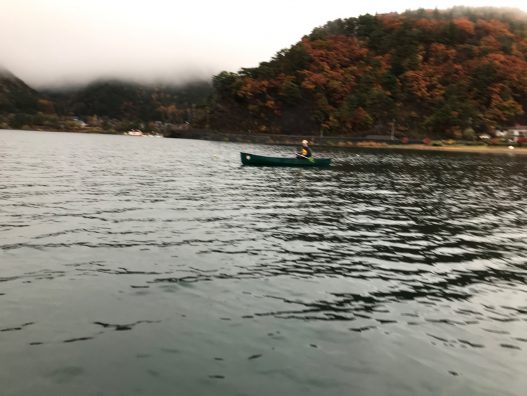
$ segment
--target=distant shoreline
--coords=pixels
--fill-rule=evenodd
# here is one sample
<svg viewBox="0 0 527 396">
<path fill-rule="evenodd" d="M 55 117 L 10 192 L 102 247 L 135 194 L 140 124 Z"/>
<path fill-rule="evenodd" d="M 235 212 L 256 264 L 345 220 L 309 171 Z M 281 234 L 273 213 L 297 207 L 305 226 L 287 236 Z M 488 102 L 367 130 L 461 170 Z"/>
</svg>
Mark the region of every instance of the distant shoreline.
<svg viewBox="0 0 527 396">
<path fill-rule="evenodd" d="M 449 152 L 472 153 L 495 154 L 514 154 L 527 155 L 527 147 L 515 147 L 512 149 L 502 146 L 495 147 L 487 146 L 451 145 L 453 146 L 432 146 L 421 144 L 402 144 L 398 145 L 375 146 L 359 145 L 353 147 L 362 148 L 391 149 L 412 150 L 416 151 Z"/>
<path fill-rule="evenodd" d="M 245 143 L 275 145 L 299 145 L 302 139 L 308 139 L 314 148 L 320 147 L 320 148 L 369 149 L 381 149 L 419 151 L 442 152 L 474 153 L 483 154 L 510 154 L 527 155 L 527 147 L 515 147 L 511 149 L 505 146 L 469 145 L 447 145 L 439 146 L 419 144 L 390 144 L 382 142 L 365 141 L 350 141 L 348 137 L 321 137 L 297 135 L 274 135 L 229 133 L 207 130 L 178 130 L 173 132 L 165 138 L 173 138 L 216 141 L 239 143 Z M 71 131 L 49 130 L 30 130 L 0 129 L 0 131 L 45 132 L 76 133 L 88 134 L 121 135 L 126 136 L 124 132 L 108 131 Z M 138 139 L 145 136 L 129 137 Z"/>
<path fill-rule="evenodd" d="M 443 152 L 478 153 L 489 154 L 514 154 L 527 155 L 527 147 L 515 147 L 511 150 L 506 146 L 468 145 L 447 145 L 439 146 L 420 144 L 393 144 L 382 142 L 363 140 L 351 140 L 348 136 L 334 137 L 327 137 L 296 135 L 278 135 L 227 133 L 208 130 L 178 130 L 173 132 L 166 138 L 174 138 L 204 140 L 243 143 L 278 145 L 299 145 L 303 139 L 309 140 L 314 148 L 318 147 L 323 148 L 345 148 L 386 149 Z"/>
</svg>

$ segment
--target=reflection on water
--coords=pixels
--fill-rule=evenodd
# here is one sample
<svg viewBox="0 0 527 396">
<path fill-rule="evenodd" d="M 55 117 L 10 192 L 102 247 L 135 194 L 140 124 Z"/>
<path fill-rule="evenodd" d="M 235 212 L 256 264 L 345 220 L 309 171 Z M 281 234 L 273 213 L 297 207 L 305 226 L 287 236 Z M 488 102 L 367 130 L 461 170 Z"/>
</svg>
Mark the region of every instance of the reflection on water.
<svg viewBox="0 0 527 396">
<path fill-rule="evenodd" d="M 331 169 L 245 168 L 239 165 L 240 150 L 271 155 L 289 155 L 291 148 L 179 140 L 2 131 L 0 135 L 0 350 L 4 361 L 0 377 L 4 394 L 149 395 L 155 394 L 296 395 L 435 395 L 440 394 L 523 395 L 527 365 L 527 164 L 522 156 L 371 151 L 330 151 L 319 154 L 334 158 Z"/>
</svg>

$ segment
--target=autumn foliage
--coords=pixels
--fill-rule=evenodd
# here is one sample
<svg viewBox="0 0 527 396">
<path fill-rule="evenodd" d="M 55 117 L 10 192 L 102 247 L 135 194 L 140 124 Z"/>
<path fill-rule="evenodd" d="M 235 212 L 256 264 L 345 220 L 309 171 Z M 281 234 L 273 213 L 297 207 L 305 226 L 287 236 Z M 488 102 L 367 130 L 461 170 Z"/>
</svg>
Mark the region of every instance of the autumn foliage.
<svg viewBox="0 0 527 396">
<path fill-rule="evenodd" d="M 468 128 L 481 132 L 491 132 L 499 127 L 526 121 L 527 99 L 527 15 L 517 10 L 457 7 L 446 11 L 421 10 L 397 14 L 369 15 L 333 21 L 315 30 L 290 48 L 279 52 L 273 59 L 254 68 L 243 69 L 236 73 L 223 72 L 214 77 L 215 103 L 211 113 L 212 126 L 220 129 L 290 133 L 362 134 L 373 131 L 386 132 L 394 124 L 399 135 L 416 136 L 461 137 Z"/>
</svg>

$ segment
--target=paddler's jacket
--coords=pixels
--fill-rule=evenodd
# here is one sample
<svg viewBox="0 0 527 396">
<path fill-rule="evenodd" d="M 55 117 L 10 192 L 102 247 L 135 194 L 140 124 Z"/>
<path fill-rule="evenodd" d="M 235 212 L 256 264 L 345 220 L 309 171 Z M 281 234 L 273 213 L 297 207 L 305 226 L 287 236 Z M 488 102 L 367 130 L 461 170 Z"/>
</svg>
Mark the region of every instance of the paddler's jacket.
<svg viewBox="0 0 527 396">
<path fill-rule="evenodd" d="M 300 155 L 310 158 L 308 157 L 312 157 L 312 152 L 309 146 L 302 146 L 301 150 L 299 154 L 302 154 Z"/>
</svg>

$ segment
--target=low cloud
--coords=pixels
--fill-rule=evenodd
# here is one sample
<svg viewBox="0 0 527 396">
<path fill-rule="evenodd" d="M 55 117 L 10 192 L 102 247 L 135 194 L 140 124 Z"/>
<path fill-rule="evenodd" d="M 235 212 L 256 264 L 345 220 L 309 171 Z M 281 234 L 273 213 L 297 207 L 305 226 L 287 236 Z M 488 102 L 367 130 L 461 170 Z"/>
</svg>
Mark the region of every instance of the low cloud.
<svg viewBox="0 0 527 396">
<path fill-rule="evenodd" d="M 314 28 L 332 19 L 349 17 L 367 13 L 395 11 L 423 7 L 449 7 L 458 2 L 450 1 L 402 1 L 392 6 L 383 1 L 375 0 L 359 5 L 343 0 L 330 0 L 323 2 L 308 0 L 253 2 L 230 0 L 221 1 L 195 0 L 187 4 L 173 1 L 155 0 L 89 0 L 14 0 L 0 2 L 0 63 L 34 87 L 44 87 L 84 83 L 101 78 L 117 78 L 148 82 L 160 81 L 178 83 L 197 78 L 206 78 L 223 70 L 237 71 L 242 67 L 251 67 L 269 59 L 278 51 L 295 43 Z M 523 3 L 511 1 L 502 5 L 526 7 Z M 468 6 L 476 2 L 464 1 Z"/>
</svg>

